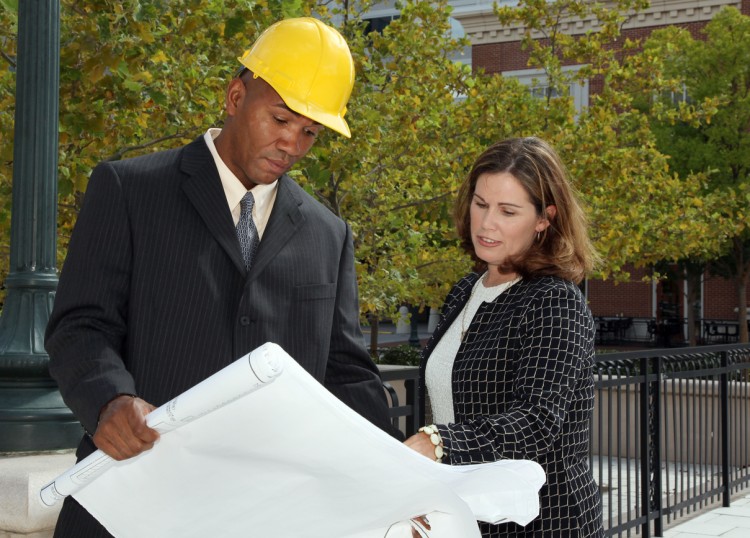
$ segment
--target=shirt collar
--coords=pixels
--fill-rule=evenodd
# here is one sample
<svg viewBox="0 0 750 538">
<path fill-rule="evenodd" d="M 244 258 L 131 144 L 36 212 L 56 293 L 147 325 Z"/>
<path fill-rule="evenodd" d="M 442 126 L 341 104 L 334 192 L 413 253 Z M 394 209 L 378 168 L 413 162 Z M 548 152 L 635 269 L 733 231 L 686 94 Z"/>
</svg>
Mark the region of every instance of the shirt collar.
<svg viewBox="0 0 750 538">
<path fill-rule="evenodd" d="M 220 133 L 222 129 L 216 128 L 209 128 L 205 134 L 204 138 L 216 164 L 221 181 L 230 210 L 233 211 L 239 206 L 241 200 L 248 191 L 241 182 L 227 166 L 219 155 L 214 144 L 214 140 Z M 255 200 L 254 215 L 264 215 L 267 211 L 268 207 L 273 201 L 276 189 L 278 185 L 278 179 L 270 184 L 261 184 L 257 185 L 251 189 Z"/>
</svg>

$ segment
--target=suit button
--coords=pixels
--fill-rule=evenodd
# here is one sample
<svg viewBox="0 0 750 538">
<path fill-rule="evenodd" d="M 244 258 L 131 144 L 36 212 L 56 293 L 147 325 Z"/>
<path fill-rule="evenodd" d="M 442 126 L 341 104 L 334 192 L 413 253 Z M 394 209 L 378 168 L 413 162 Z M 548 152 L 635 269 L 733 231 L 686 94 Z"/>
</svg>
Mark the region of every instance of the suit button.
<svg viewBox="0 0 750 538">
<path fill-rule="evenodd" d="M 250 324 L 250 317 L 246 316 L 241 316 L 239 320 L 241 325 L 246 326 Z"/>
</svg>

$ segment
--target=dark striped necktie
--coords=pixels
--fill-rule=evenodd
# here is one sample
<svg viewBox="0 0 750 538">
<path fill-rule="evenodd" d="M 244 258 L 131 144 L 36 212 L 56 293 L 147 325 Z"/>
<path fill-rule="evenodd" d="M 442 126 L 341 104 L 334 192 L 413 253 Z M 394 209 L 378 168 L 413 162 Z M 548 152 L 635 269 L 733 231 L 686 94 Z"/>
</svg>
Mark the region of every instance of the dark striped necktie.
<svg viewBox="0 0 750 538">
<path fill-rule="evenodd" d="M 254 198 L 252 192 L 247 192 L 241 201 L 241 214 L 237 226 L 237 233 L 246 269 L 249 270 L 259 243 L 259 236 L 254 222 L 252 216 L 252 211 L 254 204 Z"/>
</svg>

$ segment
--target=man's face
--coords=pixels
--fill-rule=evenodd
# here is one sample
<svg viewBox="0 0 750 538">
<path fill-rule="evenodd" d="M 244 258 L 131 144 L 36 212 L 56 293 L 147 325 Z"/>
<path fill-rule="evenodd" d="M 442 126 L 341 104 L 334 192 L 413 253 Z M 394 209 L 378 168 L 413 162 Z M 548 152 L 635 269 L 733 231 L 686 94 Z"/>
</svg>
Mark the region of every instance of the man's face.
<svg viewBox="0 0 750 538">
<path fill-rule="evenodd" d="M 216 140 L 217 151 L 225 163 L 248 189 L 255 185 L 271 183 L 288 170 L 309 151 L 323 126 L 290 110 L 275 90 L 260 78 L 252 79 L 252 74 L 248 72 L 242 78 L 234 79 L 227 88 L 226 103 L 227 119 L 220 135 Z"/>
</svg>

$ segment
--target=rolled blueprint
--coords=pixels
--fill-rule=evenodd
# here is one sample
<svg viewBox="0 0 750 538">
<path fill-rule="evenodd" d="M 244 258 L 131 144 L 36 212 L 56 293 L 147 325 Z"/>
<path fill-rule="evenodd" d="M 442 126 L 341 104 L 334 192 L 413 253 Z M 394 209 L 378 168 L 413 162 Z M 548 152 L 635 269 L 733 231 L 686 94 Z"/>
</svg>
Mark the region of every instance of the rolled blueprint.
<svg viewBox="0 0 750 538">
<path fill-rule="evenodd" d="M 283 363 L 277 350 L 281 349 L 277 344 L 266 343 L 148 414 L 146 418 L 147 425 L 162 434 L 170 432 L 265 386 L 275 380 L 283 370 Z M 82 460 L 42 488 L 40 492 L 41 501 L 49 507 L 69 495 L 74 494 L 95 478 L 117 462 L 99 449 Z"/>
</svg>

